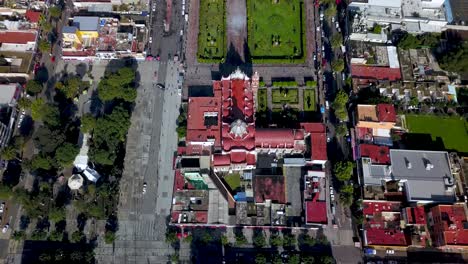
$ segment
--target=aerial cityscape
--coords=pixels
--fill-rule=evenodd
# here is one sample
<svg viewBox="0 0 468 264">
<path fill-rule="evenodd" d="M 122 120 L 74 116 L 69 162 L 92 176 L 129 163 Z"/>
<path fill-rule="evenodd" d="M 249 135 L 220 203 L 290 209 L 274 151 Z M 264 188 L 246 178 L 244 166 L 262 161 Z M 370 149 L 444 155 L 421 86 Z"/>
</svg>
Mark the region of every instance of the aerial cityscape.
<svg viewBox="0 0 468 264">
<path fill-rule="evenodd" d="M 468 263 L 468 0 L 15 0 L 0 0 L 0 264 L 78 263 L 121 264 L 185 263 L 331 264 Z"/>
</svg>

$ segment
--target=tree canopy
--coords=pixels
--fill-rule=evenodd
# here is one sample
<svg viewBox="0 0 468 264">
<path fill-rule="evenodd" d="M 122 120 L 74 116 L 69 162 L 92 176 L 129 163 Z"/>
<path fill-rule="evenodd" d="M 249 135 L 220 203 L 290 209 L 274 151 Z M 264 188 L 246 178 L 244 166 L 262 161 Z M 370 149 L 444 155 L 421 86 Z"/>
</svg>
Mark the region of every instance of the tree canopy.
<svg viewBox="0 0 468 264">
<path fill-rule="evenodd" d="M 119 70 L 115 73 L 109 74 L 99 83 L 98 88 L 98 94 L 100 99 L 104 101 L 111 101 L 115 99 L 121 99 L 128 102 L 134 102 L 136 98 L 137 93 L 135 88 L 133 87 L 133 83 L 135 78 L 135 74 L 132 68 L 126 67 Z"/>
<path fill-rule="evenodd" d="M 20 97 L 22 98 L 18 99 L 18 107 L 21 109 L 29 109 L 31 107 L 32 101 L 29 99 L 25 97 Z"/>
<path fill-rule="evenodd" d="M 324 16 L 330 17 L 335 16 L 337 12 L 336 4 L 334 3 L 331 4 L 330 3 L 324 13 L 326 15 Z"/>
<path fill-rule="evenodd" d="M 62 131 L 58 130 L 53 130 L 50 128 L 46 126 L 42 126 L 37 129 L 37 130 L 35 134 L 34 141 L 36 147 L 40 150 L 45 153 L 52 153 L 56 150 L 58 146 L 62 145 L 65 141 L 65 136 Z"/>
<path fill-rule="evenodd" d="M 68 142 L 59 146 L 56 151 L 56 159 L 59 164 L 64 167 L 70 166 L 73 162 L 75 158 L 78 154 L 79 152 L 79 148 L 75 144 L 69 143 Z"/>
<path fill-rule="evenodd" d="M 26 92 L 31 95 L 35 95 L 41 92 L 43 88 L 43 85 L 39 82 L 35 80 L 29 80 L 26 84 Z"/>
<path fill-rule="evenodd" d="M 399 48 L 406 49 L 415 49 L 427 47 L 428 48 L 434 48 L 438 46 L 439 44 L 440 38 L 440 34 L 432 33 L 427 33 L 419 35 L 415 35 L 408 33 L 404 33 L 404 35 L 397 41 L 397 45 Z"/>
<path fill-rule="evenodd" d="M 53 161 L 52 158 L 49 157 L 42 154 L 38 154 L 40 155 L 35 155 L 31 161 L 31 168 L 34 170 L 41 169 L 45 170 L 49 170 L 52 169 L 53 165 Z"/>
<path fill-rule="evenodd" d="M 353 163 L 348 161 L 341 161 L 337 163 L 336 163 L 333 170 L 335 175 L 339 181 L 347 181 L 351 178 L 353 170 Z"/>
<path fill-rule="evenodd" d="M 332 61 L 331 66 L 333 71 L 336 72 L 342 72 L 344 69 L 345 65 L 343 59 L 338 58 L 338 59 Z"/>
<path fill-rule="evenodd" d="M 468 42 L 465 42 L 461 45 L 459 45 L 452 49 L 451 51 L 443 53 L 439 56 L 439 63 L 442 69 L 447 71 L 461 73 L 468 72 Z"/>
<path fill-rule="evenodd" d="M 73 77 L 68 79 L 63 82 L 58 82 L 55 87 L 58 91 L 59 90 L 64 93 L 65 97 L 69 99 L 73 99 L 74 98 L 84 89 L 88 86 L 88 83 L 81 80 L 77 77 Z"/>
<path fill-rule="evenodd" d="M 60 123 L 60 113 L 58 107 L 54 105 L 50 104 L 46 104 L 42 98 L 39 98 L 32 102 L 31 107 L 31 115 L 33 120 L 38 121 L 43 121 L 47 124 L 51 126 L 58 126 Z"/>
<path fill-rule="evenodd" d="M 51 43 L 46 40 L 43 39 L 39 40 L 38 44 L 38 48 L 41 52 L 45 53 L 50 52 L 51 48 Z"/>
<path fill-rule="evenodd" d="M 348 115 L 347 111 L 346 104 L 348 100 L 348 96 L 345 91 L 341 89 L 338 92 L 336 95 L 335 99 L 332 104 L 332 108 L 334 109 L 336 117 L 340 119 L 341 120 L 346 120 L 348 119 Z"/>
<path fill-rule="evenodd" d="M 82 116 L 81 121 L 81 130 L 83 133 L 87 133 L 93 131 L 97 124 L 96 121 L 97 121 L 95 117 L 90 114 L 86 114 Z"/>
<path fill-rule="evenodd" d="M 333 35 L 331 39 L 331 45 L 333 48 L 337 48 L 341 46 L 342 45 L 342 41 L 343 41 L 342 37 L 340 33 L 337 33 L 333 34 Z"/>
<path fill-rule="evenodd" d="M 62 14 L 62 10 L 57 6 L 53 6 L 48 9 L 50 10 L 48 10 L 51 17 L 56 19 L 60 18 Z"/>
<path fill-rule="evenodd" d="M 106 165 L 112 165 L 116 157 L 116 151 L 120 143 L 124 142 L 130 123 L 130 116 L 127 110 L 119 106 L 113 109 L 112 113 L 104 116 L 96 121 L 96 126 L 93 133 L 93 147 L 90 152 L 92 159 L 98 163 Z"/>
</svg>

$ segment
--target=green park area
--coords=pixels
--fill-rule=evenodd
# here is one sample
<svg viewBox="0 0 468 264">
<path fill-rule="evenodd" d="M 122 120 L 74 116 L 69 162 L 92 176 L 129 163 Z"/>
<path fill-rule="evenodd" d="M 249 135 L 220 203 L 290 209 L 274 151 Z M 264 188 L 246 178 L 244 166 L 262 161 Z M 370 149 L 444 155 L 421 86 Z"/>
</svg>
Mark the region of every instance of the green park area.
<svg viewBox="0 0 468 264">
<path fill-rule="evenodd" d="M 265 89 L 259 89 L 257 93 L 258 107 L 258 109 L 256 109 L 260 112 L 263 112 L 267 110 L 268 106 L 267 94 L 267 90 Z"/>
<path fill-rule="evenodd" d="M 225 182 L 226 182 L 232 191 L 236 191 L 239 187 L 240 189 L 240 177 L 239 173 L 231 173 L 233 174 L 229 174 L 224 177 Z"/>
<path fill-rule="evenodd" d="M 198 37 L 198 60 L 201 62 L 219 62 L 224 58 L 226 45 L 225 40 L 226 40 L 225 31 L 225 0 L 200 0 L 199 34 Z"/>
<path fill-rule="evenodd" d="M 440 117 L 432 115 L 406 115 L 406 121 L 409 131 L 412 133 L 431 134 L 433 140 L 441 138 L 446 149 L 449 150 L 455 150 L 459 152 L 468 153 L 468 123 L 463 118 L 455 117 Z"/>
<path fill-rule="evenodd" d="M 303 1 L 271 0 L 247 0 L 248 30 L 248 44 L 252 57 L 253 62 L 262 63 L 295 63 L 299 62 L 298 60 L 303 59 L 305 54 L 303 42 L 304 26 Z"/>
<path fill-rule="evenodd" d="M 298 89 L 294 88 L 280 88 L 276 89 L 272 89 L 272 100 L 273 104 L 297 104 L 298 102 Z"/>
<path fill-rule="evenodd" d="M 314 89 L 305 89 L 304 92 L 303 101 L 304 99 L 304 110 L 305 112 L 309 112 L 316 111 L 315 91 Z"/>
</svg>

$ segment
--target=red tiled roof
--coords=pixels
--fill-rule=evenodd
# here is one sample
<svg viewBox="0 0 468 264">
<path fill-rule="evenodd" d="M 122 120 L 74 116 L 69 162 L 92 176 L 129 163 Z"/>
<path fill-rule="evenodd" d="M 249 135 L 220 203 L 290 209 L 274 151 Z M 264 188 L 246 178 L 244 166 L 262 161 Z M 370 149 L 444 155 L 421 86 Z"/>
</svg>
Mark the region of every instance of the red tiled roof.
<svg viewBox="0 0 468 264">
<path fill-rule="evenodd" d="M 274 148 L 294 148 L 294 129 L 256 129 L 255 145 L 259 147 L 264 146 Z"/>
<path fill-rule="evenodd" d="M 400 202 L 386 201 L 366 201 L 364 202 L 363 203 L 363 212 L 364 216 L 369 215 L 373 215 L 374 213 L 385 212 L 399 212 L 400 210 L 401 203 Z"/>
<path fill-rule="evenodd" d="M 248 153 L 246 157 L 246 161 L 248 165 L 256 165 L 256 156 L 253 154 Z"/>
<path fill-rule="evenodd" d="M 314 160 L 327 160 L 327 146 L 326 137 L 325 133 L 312 133 L 311 136 L 311 159 Z"/>
<path fill-rule="evenodd" d="M 244 163 L 246 160 L 246 152 L 242 151 L 232 151 L 230 154 L 231 159 L 232 163 Z"/>
<path fill-rule="evenodd" d="M 459 245 L 468 245 L 468 229 L 465 228 L 468 219 L 466 213 L 464 204 L 456 204 L 452 205 L 439 205 L 430 209 L 432 213 L 434 221 L 434 236 L 442 236 L 444 244 L 440 243 L 439 242 L 439 246 L 448 245 L 452 246 Z"/>
<path fill-rule="evenodd" d="M 408 224 L 415 224 L 422 225 L 426 224 L 426 218 L 424 208 L 423 206 L 419 206 L 415 207 L 411 207 L 405 208 L 407 217 L 408 219 Z"/>
<path fill-rule="evenodd" d="M 372 163 L 377 164 L 390 164 L 389 147 L 385 146 L 381 146 L 369 144 L 360 144 L 359 146 L 360 156 L 363 157 L 367 157 L 371 159 Z"/>
<path fill-rule="evenodd" d="M 171 222 L 176 223 L 178 222 L 179 216 L 182 213 L 178 211 L 172 211 L 171 216 Z"/>
<path fill-rule="evenodd" d="M 326 224 L 327 222 L 326 202 L 320 201 L 307 201 L 305 207 L 306 205 L 306 222 L 309 223 L 317 223 Z"/>
<path fill-rule="evenodd" d="M 255 202 L 262 203 L 266 200 L 271 200 L 278 203 L 285 203 L 286 199 L 285 198 L 285 191 L 284 176 L 280 175 L 270 176 L 264 176 L 256 175 L 254 178 L 254 186 Z"/>
<path fill-rule="evenodd" d="M 216 154 L 214 155 L 213 156 L 213 165 L 216 166 L 225 166 L 230 165 L 231 161 L 230 156 L 228 155 Z"/>
<path fill-rule="evenodd" d="M 189 100 L 187 122 L 187 131 L 186 140 L 189 142 L 193 141 L 196 142 L 205 142 L 209 139 L 214 139 L 214 144 L 219 147 L 220 143 L 220 124 L 221 122 L 219 114 L 221 106 L 220 98 L 212 97 L 190 97 Z M 213 112 L 218 113 L 218 120 L 217 125 L 213 125 L 209 127 L 205 126 L 205 119 L 204 114 L 208 112 Z"/>
<path fill-rule="evenodd" d="M 390 104 L 378 104 L 377 106 L 378 118 L 380 122 L 396 122 L 396 114 L 394 106 Z"/>
<path fill-rule="evenodd" d="M 179 147 L 181 146 L 177 147 L 177 154 L 180 155 L 184 155 L 186 152 L 186 147 Z"/>
<path fill-rule="evenodd" d="M 370 245 L 377 245 L 400 246 L 407 246 L 409 243 L 409 241 L 403 232 L 399 230 L 389 230 L 377 228 L 365 228 L 367 244 Z"/>
<path fill-rule="evenodd" d="M 198 223 L 207 223 L 207 219 L 208 213 L 207 211 L 199 211 L 195 212 L 195 221 Z"/>
<path fill-rule="evenodd" d="M 385 80 L 394 81 L 401 80 L 401 73 L 399 68 L 394 68 L 374 66 L 367 66 L 352 64 L 351 66 L 352 78 L 365 79 Z"/>
<path fill-rule="evenodd" d="M 175 170 L 174 188 L 174 191 L 181 190 L 183 190 L 185 185 L 185 180 L 183 176 L 182 175 L 180 170 Z"/>
<path fill-rule="evenodd" d="M 25 16 L 29 22 L 34 23 L 40 22 L 39 21 L 39 17 L 40 19 L 41 12 L 31 10 L 27 10 L 25 14 Z"/>
<path fill-rule="evenodd" d="M 26 44 L 29 42 L 35 42 L 36 40 L 36 34 L 35 32 L 31 32 L 9 31 L 0 31 L 0 43 L 22 44 Z"/>
</svg>

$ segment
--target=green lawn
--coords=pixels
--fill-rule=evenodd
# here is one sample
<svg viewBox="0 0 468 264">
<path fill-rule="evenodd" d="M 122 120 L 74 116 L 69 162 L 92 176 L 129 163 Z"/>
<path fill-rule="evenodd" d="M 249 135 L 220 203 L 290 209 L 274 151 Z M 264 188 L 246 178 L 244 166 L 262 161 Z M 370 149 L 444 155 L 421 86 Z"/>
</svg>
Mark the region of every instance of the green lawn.
<svg viewBox="0 0 468 264">
<path fill-rule="evenodd" d="M 316 111 L 315 91 L 314 89 L 305 89 L 304 92 L 303 101 L 304 99 L 304 111 L 308 112 L 312 111 Z"/>
<path fill-rule="evenodd" d="M 240 186 L 240 174 L 238 173 L 234 173 L 232 174 L 228 174 L 228 175 L 224 177 L 224 179 L 231 189 L 231 190 L 236 191 Z"/>
<path fill-rule="evenodd" d="M 277 3 L 273 0 L 247 0 L 248 32 L 248 45 L 253 58 L 266 59 L 273 59 L 276 61 L 283 59 L 287 62 L 294 58 L 300 58 L 304 57 L 303 39 L 304 27 L 303 2 L 299 0 L 278 0 Z"/>
<path fill-rule="evenodd" d="M 455 150 L 459 152 L 468 153 L 468 123 L 458 117 L 441 117 L 430 115 L 406 115 L 406 119 L 407 125 L 411 133 L 416 133 L 431 134 L 433 141 L 438 137 L 442 138 L 445 148 L 449 150 Z"/>
<path fill-rule="evenodd" d="M 298 102 L 298 90 L 294 88 L 282 88 L 280 89 L 272 89 L 272 100 L 273 104 L 286 104 L 284 103 L 291 104 L 297 104 Z"/>
<path fill-rule="evenodd" d="M 267 90 L 265 89 L 259 89 L 257 95 L 258 107 L 257 111 L 262 112 L 267 111 L 268 107 L 267 94 Z"/>
<path fill-rule="evenodd" d="M 226 37 L 225 34 L 225 0 L 200 0 L 199 34 L 198 37 L 198 58 L 200 62 L 219 61 L 225 56 L 226 43 L 225 42 Z"/>
</svg>

